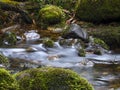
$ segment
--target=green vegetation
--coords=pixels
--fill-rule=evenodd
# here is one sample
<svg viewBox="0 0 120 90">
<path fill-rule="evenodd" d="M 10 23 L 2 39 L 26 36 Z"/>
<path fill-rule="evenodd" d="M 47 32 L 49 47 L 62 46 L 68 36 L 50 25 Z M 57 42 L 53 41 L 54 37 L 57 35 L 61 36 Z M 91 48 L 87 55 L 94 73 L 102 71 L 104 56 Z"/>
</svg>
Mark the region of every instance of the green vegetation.
<svg viewBox="0 0 120 90">
<path fill-rule="evenodd" d="M 1 54 L 0 55 L 0 64 L 5 65 L 3 66 L 8 66 L 9 63 L 8 58 Z"/>
<path fill-rule="evenodd" d="M 58 6 L 71 11 L 75 11 L 74 10 L 76 6 L 76 4 L 78 0 L 28 0 L 30 1 L 40 3 L 43 5 L 49 4 L 52 5 Z"/>
<path fill-rule="evenodd" d="M 46 47 L 53 47 L 54 45 L 54 41 L 48 38 L 47 38 L 43 40 L 43 45 Z"/>
<path fill-rule="evenodd" d="M 114 21 L 120 21 L 120 11 L 119 13 L 120 9 L 120 4 L 119 6 L 120 0 L 80 0 L 80 5 L 78 5 L 78 7 L 76 11 L 76 17 L 80 20 L 93 22 L 98 23 L 102 22 L 104 23 Z"/>
<path fill-rule="evenodd" d="M 62 9 L 56 6 L 50 5 L 46 5 L 40 10 L 39 14 L 40 16 L 40 21 L 43 22 L 43 23 L 48 25 L 55 24 L 62 22 L 62 20 L 63 20 L 65 15 L 62 10 Z"/>
<path fill-rule="evenodd" d="M 91 31 L 88 33 L 94 37 L 96 37 L 102 40 L 112 49 L 119 48 L 120 44 L 120 27 L 118 26 L 114 27 L 116 26 L 100 26 L 96 27 L 96 29 L 92 29 L 95 31 Z M 105 44 L 101 45 L 104 46 L 104 45 Z M 106 48 L 106 45 L 105 46 Z"/>
<path fill-rule="evenodd" d="M 16 82 L 15 78 L 11 77 L 13 76 L 11 75 L 10 74 L 7 70 L 3 69 L 0 68 L 0 90 L 18 90 L 18 86 Z"/>
<path fill-rule="evenodd" d="M 102 40 L 98 38 L 94 38 L 94 43 L 99 45 L 103 48 L 108 50 L 109 48 L 107 44 Z"/>
<path fill-rule="evenodd" d="M 0 38 L 0 43 L 1 47 L 3 45 L 15 45 L 17 41 L 17 38 L 15 33 L 10 32 L 6 32 L 3 34 L 2 35 Z"/>
<path fill-rule="evenodd" d="M 67 69 L 57 68 L 40 68 L 36 69 L 32 69 L 21 72 L 17 74 L 16 73 L 16 77 L 20 86 L 20 90 L 94 90 L 91 84 L 85 79 L 81 77 L 76 73 L 72 71 Z"/>
<path fill-rule="evenodd" d="M 82 57 L 85 57 L 86 53 L 84 49 L 79 49 L 78 51 L 78 55 Z"/>
<path fill-rule="evenodd" d="M 18 4 L 18 2 L 11 0 L 0 0 L 0 2 L 11 4 L 16 5 Z"/>
</svg>

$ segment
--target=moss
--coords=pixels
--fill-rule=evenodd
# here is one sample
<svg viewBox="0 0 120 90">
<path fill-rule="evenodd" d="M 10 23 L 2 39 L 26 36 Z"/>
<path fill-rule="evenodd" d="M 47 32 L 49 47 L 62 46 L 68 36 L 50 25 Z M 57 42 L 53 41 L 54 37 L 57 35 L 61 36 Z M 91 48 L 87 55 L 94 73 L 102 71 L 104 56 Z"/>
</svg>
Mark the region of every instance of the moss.
<svg viewBox="0 0 120 90">
<path fill-rule="evenodd" d="M 97 55 L 102 55 L 102 53 L 100 49 L 95 49 L 93 53 Z"/>
<path fill-rule="evenodd" d="M 18 2 L 11 0 L 1 0 L 0 2 L 3 2 L 9 4 L 15 5 L 20 4 Z"/>
<path fill-rule="evenodd" d="M 94 38 L 94 43 L 99 45 L 105 49 L 107 49 L 108 51 L 109 48 L 107 44 L 102 40 L 98 38 Z"/>
<path fill-rule="evenodd" d="M 72 71 L 67 69 L 57 68 L 40 68 L 36 69 L 32 69 L 21 72 L 17 74 L 16 73 L 16 77 L 20 85 L 20 89 L 23 90 L 93 90 L 93 88 L 91 84 L 85 79 L 81 77 L 76 73 Z"/>
<path fill-rule="evenodd" d="M 84 57 L 85 57 L 86 52 L 85 51 L 84 49 L 78 49 L 78 55 Z"/>
<path fill-rule="evenodd" d="M 43 45 L 46 47 L 53 47 L 54 45 L 54 41 L 48 38 L 44 40 L 43 41 Z"/>
<path fill-rule="evenodd" d="M 110 48 L 111 49 L 120 48 L 119 45 L 120 47 L 120 27 L 119 26 L 113 27 L 115 26 L 110 26 L 106 25 L 108 26 L 98 26 L 95 28 L 93 28 L 93 31 L 91 31 L 88 33 L 94 37 L 98 38 L 104 41 Z"/>
<path fill-rule="evenodd" d="M 15 33 L 10 32 L 6 32 L 3 34 L 2 35 L 0 38 L 0 45 L 15 45 L 17 41 L 17 38 Z"/>
<path fill-rule="evenodd" d="M 50 24 L 48 25 L 60 23 L 63 19 L 65 14 L 63 13 L 62 9 L 56 6 L 50 5 L 45 5 L 40 11 L 39 13 L 41 21 L 42 22 L 45 24 Z"/>
<path fill-rule="evenodd" d="M 8 66 L 9 64 L 8 58 L 1 54 L 0 55 L 0 64 L 3 64 L 4 66 Z"/>
<path fill-rule="evenodd" d="M 88 21 L 99 23 L 101 22 L 105 23 L 106 22 L 116 21 L 120 21 L 120 11 L 119 13 L 120 9 L 120 4 L 119 6 L 120 1 L 118 0 L 113 0 L 115 1 L 111 0 L 112 1 L 106 0 L 80 0 L 80 5 L 78 5 L 78 7 L 76 11 L 76 16 L 79 20 Z"/>
<path fill-rule="evenodd" d="M 11 74 L 6 70 L 4 69 L 0 69 L 0 90 L 18 90 L 18 86 L 16 82 L 15 78 L 13 78 Z"/>
</svg>

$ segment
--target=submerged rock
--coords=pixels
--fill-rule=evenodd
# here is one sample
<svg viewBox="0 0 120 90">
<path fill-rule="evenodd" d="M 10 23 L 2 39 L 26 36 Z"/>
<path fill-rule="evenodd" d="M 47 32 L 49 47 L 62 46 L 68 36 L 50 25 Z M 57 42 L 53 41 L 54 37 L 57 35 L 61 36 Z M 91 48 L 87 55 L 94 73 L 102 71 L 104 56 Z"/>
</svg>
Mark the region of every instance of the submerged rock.
<svg viewBox="0 0 120 90">
<path fill-rule="evenodd" d="M 67 31 L 66 29 L 62 37 L 67 39 L 70 38 L 75 38 L 79 39 L 79 38 L 83 40 L 87 40 L 88 39 L 88 35 L 86 31 L 82 29 L 79 25 L 75 24 L 71 24 L 70 27 L 67 28 Z"/>
</svg>

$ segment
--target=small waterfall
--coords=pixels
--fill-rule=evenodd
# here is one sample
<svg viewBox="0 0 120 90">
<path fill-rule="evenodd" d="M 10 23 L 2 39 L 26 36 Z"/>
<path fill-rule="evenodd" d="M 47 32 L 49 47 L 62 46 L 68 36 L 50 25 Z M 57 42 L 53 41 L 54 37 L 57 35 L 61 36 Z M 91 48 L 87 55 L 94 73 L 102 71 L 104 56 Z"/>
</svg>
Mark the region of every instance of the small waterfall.
<svg viewBox="0 0 120 90">
<path fill-rule="evenodd" d="M 55 46 L 60 49 L 64 48 L 59 44 L 59 41 L 57 41 L 56 43 L 55 41 Z"/>
</svg>

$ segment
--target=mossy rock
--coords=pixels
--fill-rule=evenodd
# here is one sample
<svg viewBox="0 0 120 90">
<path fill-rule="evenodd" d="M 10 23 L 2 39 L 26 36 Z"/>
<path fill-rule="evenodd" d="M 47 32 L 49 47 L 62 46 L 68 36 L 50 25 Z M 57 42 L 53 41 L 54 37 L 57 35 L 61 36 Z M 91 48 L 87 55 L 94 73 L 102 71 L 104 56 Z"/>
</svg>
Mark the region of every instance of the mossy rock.
<svg viewBox="0 0 120 90">
<path fill-rule="evenodd" d="M 81 77 L 76 73 L 71 70 L 59 68 L 39 68 L 37 69 L 32 69 L 20 72 L 21 73 L 16 74 L 16 77 L 20 86 L 20 90 L 94 90 L 91 84 L 85 79 Z"/>
<path fill-rule="evenodd" d="M 18 90 L 18 86 L 16 81 L 15 78 L 12 77 L 12 76 L 7 70 L 3 69 L 0 68 L 0 90 Z"/>
<path fill-rule="evenodd" d="M 52 24 L 57 24 L 61 22 L 63 21 L 61 20 L 63 20 L 65 15 L 62 10 L 62 9 L 56 6 L 52 5 L 45 5 L 40 11 L 39 13 L 41 22 L 45 24 L 54 25 Z"/>
</svg>

